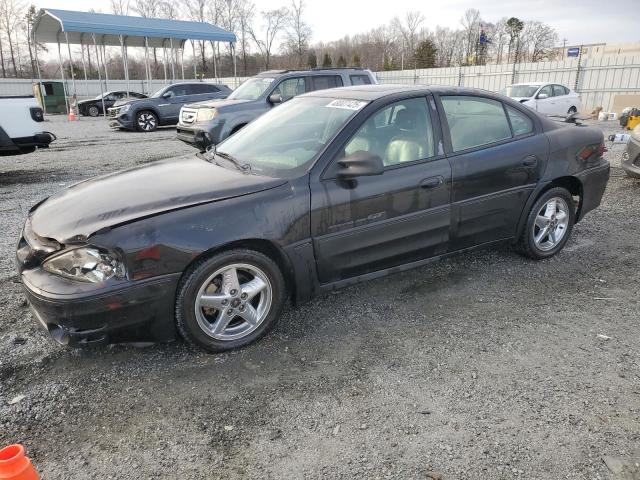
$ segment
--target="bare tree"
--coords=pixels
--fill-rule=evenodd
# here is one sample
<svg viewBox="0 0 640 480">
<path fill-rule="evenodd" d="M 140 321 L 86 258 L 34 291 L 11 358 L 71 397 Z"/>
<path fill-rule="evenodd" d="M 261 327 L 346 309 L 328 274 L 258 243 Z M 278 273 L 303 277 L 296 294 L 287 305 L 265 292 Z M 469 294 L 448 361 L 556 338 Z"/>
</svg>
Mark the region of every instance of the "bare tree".
<svg viewBox="0 0 640 480">
<path fill-rule="evenodd" d="M 253 24 L 254 18 L 255 5 L 249 0 L 237 0 L 237 15 L 239 39 L 241 53 L 243 65 L 243 75 L 247 77 L 247 59 L 249 32 Z"/>
<path fill-rule="evenodd" d="M 0 34 L 4 31 L 8 44 L 11 63 L 14 71 L 14 75 L 18 78 L 18 62 L 16 62 L 16 53 L 18 24 L 23 16 L 24 9 L 24 5 L 13 0 L 1 0 L 0 5 Z M 4 74 L 4 59 L 2 59 Z"/>
<path fill-rule="evenodd" d="M 528 21 L 525 25 L 522 35 L 523 39 L 528 51 L 528 61 L 537 62 L 547 58 L 551 53 L 558 39 L 556 31 L 551 27 L 539 21 Z"/>
<path fill-rule="evenodd" d="M 116 15 L 129 15 L 130 5 L 130 0 L 110 0 L 111 8 L 112 13 Z"/>
<path fill-rule="evenodd" d="M 477 57 L 477 50 L 479 42 L 479 37 L 481 20 L 480 13 L 477 9 L 469 8 L 471 9 L 466 10 L 460 21 L 463 27 L 464 37 L 465 58 L 464 61 L 465 64 L 471 63 L 473 56 Z"/>
<path fill-rule="evenodd" d="M 397 16 L 393 19 L 391 24 L 394 29 L 398 33 L 402 40 L 403 46 L 401 54 L 406 55 L 408 61 L 412 62 L 412 63 L 415 68 L 414 55 L 418 38 L 417 34 L 420 26 L 424 21 L 425 17 L 421 12 L 415 11 L 408 11 L 405 16 L 404 21 L 401 21 Z"/>
<path fill-rule="evenodd" d="M 273 10 L 261 12 L 263 22 L 261 31 L 257 31 L 251 26 L 249 33 L 254 41 L 262 57 L 264 66 L 267 71 L 270 68 L 271 58 L 273 52 L 274 44 L 286 24 L 288 13 L 287 8 L 282 8 Z"/>
<path fill-rule="evenodd" d="M 304 66 L 306 54 L 312 34 L 312 27 L 304 21 L 303 17 L 306 6 L 304 0 L 291 0 L 290 15 L 287 27 L 287 44 L 288 50 L 292 52 L 296 57 L 296 62 L 298 69 Z"/>
</svg>

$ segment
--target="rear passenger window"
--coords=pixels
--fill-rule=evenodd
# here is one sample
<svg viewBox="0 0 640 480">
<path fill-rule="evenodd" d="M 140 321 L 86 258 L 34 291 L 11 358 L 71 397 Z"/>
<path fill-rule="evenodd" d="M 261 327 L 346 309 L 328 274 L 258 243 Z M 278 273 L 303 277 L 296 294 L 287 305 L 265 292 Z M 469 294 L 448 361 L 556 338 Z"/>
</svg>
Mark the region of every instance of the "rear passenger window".
<svg viewBox="0 0 640 480">
<path fill-rule="evenodd" d="M 553 85 L 553 88 L 554 96 L 562 96 L 567 94 L 565 87 L 564 87 L 560 85 Z"/>
<path fill-rule="evenodd" d="M 516 136 L 528 134 L 533 132 L 533 123 L 530 118 L 521 112 L 507 105 L 507 110 L 511 124 L 514 136 Z"/>
<path fill-rule="evenodd" d="M 204 83 L 200 84 L 192 85 L 192 90 L 194 94 L 217 93 L 219 90 L 216 86 Z"/>
<path fill-rule="evenodd" d="M 452 146 L 454 152 L 491 144 L 511 137 L 511 130 L 501 102 L 485 98 L 469 96 L 443 96 L 441 99 L 449 128 Z"/>
<path fill-rule="evenodd" d="M 345 147 L 345 155 L 349 155 L 359 151 L 365 151 L 373 153 L 381 157 L 385 166 L 391 166 L 407 162 L 411 162 L 432 157 L 434 153 L 434 144 L 432 124 L 425 98 L 414 98 L 400 101 L 392 104 L 377 112 L 367 119 L 361 128 L 352 138 Z"/>
<path fill-rule="evenodd" d="M 315 76 L 311 77 L 312 85 L 312 90 L 320 90 L 339 87 L 343 86 L 342 78 L 338 76 Z"/>
<path fill-rule="evenodd" d="M 366 85 L 371 84 L 371 80 L 368 75 L 351 75 L 350 77 L 352 86 L 353 85 Z"/>
</svg>

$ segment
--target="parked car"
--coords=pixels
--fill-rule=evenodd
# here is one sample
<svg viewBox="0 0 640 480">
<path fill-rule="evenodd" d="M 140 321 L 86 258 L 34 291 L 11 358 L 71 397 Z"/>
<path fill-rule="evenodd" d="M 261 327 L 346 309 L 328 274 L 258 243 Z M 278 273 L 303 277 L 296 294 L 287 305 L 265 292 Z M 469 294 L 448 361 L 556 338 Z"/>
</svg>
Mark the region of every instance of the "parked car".
<svg viewBox="0 0 640 480">
<path fill-rule="evenodd" d="M 92 99 L 82 100 L 77 102 L 78 108 L 78 113 L 84 116 L 96 117 L 103 113 L 103 102 L 104 104 L 104 108 L 108 110 L 110 108 L 117 102 L 123 100 L 131 100 L 147 98 L 147 96 L 143 94 L 135 92 L 131 92 L 127 95 L 127 91 L 113 91 L 111 92 L 107 92 Z"/>
<path fill-rule="evenodd" d="M 47 148 L 56 137 L 52 133 L 43 131 L 42 124 L 44 118 L 43 111 L 33 96 L 0 96 L 0 156 L 15 155 L 33 152 L 37 148 Z"/>
<path fill-rule="evenodd" d="M 603 132 L 597 128 L 557 123 L 505 97 L 479 90 L 443 87 L 373 85 L 311 92 L 270 111 L 210 151 L 136 167 L 74 185 L 31 208 L 16 250 L 20 276 L 34 314 L 58 342 L 71 345 L 140 340 L 168 340 L 178 331 L 185 339 L 207 350 L 218 351 L 244 346 L 264 335 L 275 323 L 287 298 L 302 302 L 319 293 L 418 266 L 455 253 L 500 242 L 512 242 L 527 256 L 540 261 L 558 253 L 569 239 L 574 224 L 599 205 L 609 176 L 609 164 L 603 157 Z"/>
<path fill-rule="evenodd" d="M 347 68 L 343 69 L 316 69 L 304 71 L 288 70 L 270 71 L 264 72 L 247 80 L 223 101 L 217 100 L 182 106 L 177 132 L 177 138 L 202 150 L 212 144 L 217 144 L 272 108 L 298 95 L 307 92 L 352 85 L 367 85 L 377 83 L 374 75 L 368 70 L 360 68 Z"/>
<path fill-rule="evenodd" d="M 566 116 L 574 114 L 582 110 L 582 105 L 579 97 L 577 93 L 565 86 L 557 84 L 540 82 L 533 82 L 531 83 L 522 83 L 510 85 L 504 89 L 502 93 L 527 106 L 545 115 L 560 116 Z"/>
<path fill-rule="evenodd" d="M 640 125 L 637 125 L 632 131 L 624 153 L 623 153 L 621 165 L 629 177 L 640 178 Z"/>
<path fill-rule="evenodd" d="M 133 100 L 116 106 L 108 110 L 109 116 L 114 118 L 110 123 L 111 128 L 143 131 L 148 132 L 156 130 L 158 126 L 174 125 L 178 123 L 180 109 L 184 104 L 214 99 L 225 99 L 231 91 L 226 85 L 197 82 L 185 82 L 170 85 L 159 90 L 147 99 Z"/>
</svg>

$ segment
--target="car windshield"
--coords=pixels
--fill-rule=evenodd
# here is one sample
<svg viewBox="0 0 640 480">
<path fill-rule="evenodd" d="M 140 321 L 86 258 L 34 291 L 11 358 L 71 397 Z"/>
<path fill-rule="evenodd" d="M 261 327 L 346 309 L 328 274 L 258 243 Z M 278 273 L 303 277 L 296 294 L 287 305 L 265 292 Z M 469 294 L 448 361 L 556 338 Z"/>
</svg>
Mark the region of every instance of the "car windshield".
<svg viewBox="0 0 640 480">
<path fill-rule="evenodd" d="M 161 96 L 166 90 L 169 87 L 164 87 L 155 92 L 149 97 L 151 98 L 157 98 Z"/>
<path fill-rule="evenodd" d="M 355 100 L 320 97 L 300 97 L 291 100 L 265 114 L 245 127 L 239 132 L 218 145 L 217 153 L 224 158 L 231 159 L 253 173 L 279 177 L 289 177 L 309 169 L 318 154 L 334 137 L 337 133 L 367 102 Z M 211 152 L 211 159 L 215 158 L 215 153 Z"/>
<path fill-rule="evenodd" d="M 228 96 L 228 99 L 249 100 L 257 100 L 273 82 L 274 78 L 262 77 L 257 77 L 249 79 L 243 83 Z"/>
<path fill-rule="evenodd" d="M 107 92 L 103 94 L 101 94 L 99 95 L 94 98 L 94 100 L 100 100 L 104 97 L 105 98 L 113 92 Z"/>
<path fill-rule="evenodd" d="M 532 97 L 541 85 L 511 85 L 502 90 L 502 94 L 512 98 L 525 97 Z"/>
</svg>

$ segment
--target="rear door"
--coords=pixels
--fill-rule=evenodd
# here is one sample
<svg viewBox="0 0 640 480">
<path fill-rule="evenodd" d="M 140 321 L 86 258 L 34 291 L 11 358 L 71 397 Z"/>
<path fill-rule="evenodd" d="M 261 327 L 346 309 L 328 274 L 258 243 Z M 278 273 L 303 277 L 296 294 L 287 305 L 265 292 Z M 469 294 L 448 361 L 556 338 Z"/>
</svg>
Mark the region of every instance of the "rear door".
<svg viewBox="0 0 640 480">
<path fill-rule="evenodd" d="M 452 168 L 452 226 L 450 251 L 458 250 L 492 241 L 514 237 L 519 218 L 525 203 L 544 171 L 548 152 L 548 142 L 524 107 L 517 108 L 494 99 L 471 95 L 443 95 L 438 98 L 445 135 L 445 142 Z"/>
<path fill-rule="evenodd" d="M 541 88 L 537 95 L 536 103 L 537 111 L 543 114 L 548 115 L 553 115 L 556 110 L 555 103 L 554 94 L 552 85 L 546 85 Z M 547 98 L 538 98 L 542 94 L 547 95 Z"/>
<path fill-rule="evenodd" d="M 319 278 L 322 283 L 329 283 L 408 263 L 445 252 L 449 237 L 451 168 L 442 151 L 438 152 L 440 134 L 434 102 L 431 97 L 415 97 L 396 101 L 380 108 L 366 119 L 357 132 L 343 145 L 326 172 L 318 182 L 311 182 L 311 228 Z M 353 180 L 343 180 L 335 176 L 337 161 L 344 156 L 359 151 L 365 151 L 380 155 L 386 168 L 382 175 L 359 177 Z"/>
<path fill-rule="evenodd" d="M 317 76 L 309 76 L 308 79 L 310 85 L 307 86 L 308 90 L 311 91 L 321 90 L 333 88 L 342 87 L 343 83 L 342 78 L 338 75 L 319 75 Z"/>
<path fill-rule="evenodd" d="M 554 84 L 553 88 L 555 103 L 554 115 L 558 115 L 563 116 L 567 114 L 569 109 L 572 105 L 571 103 L 572 101 L 568 94 L 568 90 L 565 86 Z"/>
</svg>

